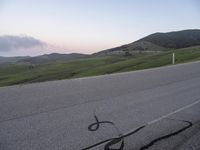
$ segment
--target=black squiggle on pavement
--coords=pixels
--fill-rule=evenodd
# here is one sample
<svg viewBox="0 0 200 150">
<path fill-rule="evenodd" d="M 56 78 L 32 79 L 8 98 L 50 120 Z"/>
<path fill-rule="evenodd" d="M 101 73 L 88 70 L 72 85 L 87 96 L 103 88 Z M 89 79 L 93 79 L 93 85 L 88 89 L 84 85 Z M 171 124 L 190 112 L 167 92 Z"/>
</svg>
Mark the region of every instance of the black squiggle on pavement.
<svg viewBox="0 0 200 150">
<path fill-rule="evenodd" d="M 96 115 L 94 113 L 94 117 L 96 121 L 96 122 L 91 124 L 91 125 L 88 126 L 88 130 L 91 131 L 97 131 L 99 128 L 101 123 L 102 124 L 109 124 L 114 125 L 114 123 L 110 121 L 99 121 Z"/>
<path fill-rule="evenodd" d="M 104 150 L 123 150 L 124 146 L 124 141 L 122 137 L 118 137 L 120 138 L 115 138 L 109 142 L 104 146 Z M 120 143 L 121 141 L 120 147 L 116 149 L 117 148 L 111 148 L 112 146 L 118 143 Z"/>
<path fill-rule="evenodd" d="M 96 122 L 91 124 L 91 125 L 88 126 L 88 130 L 91 131 L 97 131 L 99 128 L 101 124 L 109 124 L 113 126 L 117 132 L 118 133 L 118 137 L 116 138 L 114 138 L 109 142 L 105 145 L 104 150 L 123 150 L 124 146 L 124 141 L 122 137 L 121 136 L 120 138 L 121 134 L 119 130 L 115 125 L 113 122 L 109 121 L 99 121 L 98 117 L 97 117 L 95 113 L 94 116 Z M 111 146 L 117 144 L 120 143 L 120 145 L 118 149 L 113 149 L 109 147 L 113 147 Z"/>
<path fill-rule="evenodd" d="M 139 131 L 147 125 L 143 125 L 128 133 L 123 135 L 119 132 L 119 130 L 115 125 L 113 122 L 109 121 L 99 121 L 97 116 L 94 113 L 94 117 L 96 121 L 96 122 L 91 124 L 91 125 L 88 126 L 88 130 L 91 131 L 97 131 L 99 128 L 101 123 L 102 124 L 109 124 L 113 126 L 117 131 L 118 133 L 118 137 L 114 138 L 107 139 L 98 143 L 95 144 L 81 150 L 88 150 L 95 147 L 100 145 L 106 143 L 104 147 L 104 150 L 123 150 L 124 146 L 124 138 L 125 138 Z M 118 144 L 119 142 L 120 144 L 119 148 L 112 148 L 113 145 Z"/>
<path fill-rule="evenodd" d="M 188 125 L 182 128 L 177 131 L 171 133 L 157 138 L 153 140 L 149 143 L 148 144 L 143 146 L 143 147 L 140 148 L 140 150 L 145 150 L 152 146 L 157 142 L 161 140 L 167 139 L 168 138 L 172 136 L 174 136 L 184 131 L 189 128 L 193 125 L 192 122 L 184 120 L 180 120 L 172 119 L 170 120 L 181 121 L 188 124 Z"/>
<path fill-rule="evenodd" d="M 134 134 L 147 126 L 149 124 L 145 124 L 137 128 L 136 129 L 125 134 L 121 134 L 118 129 L 113 122 L 109 121 L 99 121 L 97 116 L 95 114 L 94 116 L 96 122 L 88 126 L 88 130 L 91 131 L 97 131 L 99 128 L 101 123 L 102 124 L 109 124 L 113 126 L 114 126 L 118 133 L 118 137 L 106 139 L 107 140 L 102 141 L 90 146 L 83 149 L 81 150 L 88 150 L 95 147 L 99 146 L 105 143 L 104 150 L 123 150 L 124 148 L 124 138 L 128 137 Z M 152 146 L 153 145 L 157 142 L 161 140 L 167 139 L 168 138 L 172 136 L 174 136 L 184 131 L 189 128 L 193 125 L 192 122 L 184 120 L 180 120 L 174 119 L 166 118 L 164 119 L 168 119 L 176 121 L 180 121 L 188 124 L 188 125 L 176 131 L 171 133 L 157 138 L 153 140 L 149 143 L 141 147 L 139 150 L 145 150 Z M 121 143 L 119 147 L 120 148 L 112 148 L 113 144 L 114 145 L 120 143 Z"/>
</svg>

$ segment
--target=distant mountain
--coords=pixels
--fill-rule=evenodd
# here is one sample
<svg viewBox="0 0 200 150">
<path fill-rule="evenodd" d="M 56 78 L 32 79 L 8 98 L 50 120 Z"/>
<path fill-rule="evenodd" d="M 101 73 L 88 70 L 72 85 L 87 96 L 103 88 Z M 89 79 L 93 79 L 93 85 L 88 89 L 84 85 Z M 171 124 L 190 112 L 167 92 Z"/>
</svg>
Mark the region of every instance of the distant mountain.
<svg viewBox="0 0 200 150">
<path fill-rule="evenodd" d="M 196 30 L 187 30 L 179 31 L 164 33 L 155 33 L 143 38 L 137 41 L 143 41 L 150 42 L 163 47 L 168 48 L 173 48 L 175 49 L 188 47 L 198 45 L 200 45 L 200 30 L 198 29 L 194 29 Z"/>
<path fill-rule="evenodd" d="M 128 44 L 113 48 L 101 51 L 98 52 L 91 55 L 79 54 L 80 53 L 62 54 L 56 53 L 48 54 L 32 57 L 0 57 L 0 64 L 9 63 L 27 63 L 36 64 L 49 63 L 57 61 L 61 61 L 72 60 L 81 58 L 97 56 L 118 55 L 123 55 L 128 56 L 137 53 L 156 52 L 160 52 L 172 49 L 176 49 L 188 47 L 193 46 L 200 45 L 200 30 L 198 29 L 195 29 L 191 30 L 187 30 L 177 31 L 165 33 L 155 33 L 140 39 L 137 41 Z"/>
<path fill-rule="evenodd" d="M 40 55 L 38 56 L 32 57 L 28 56 L 24 57 L 0 57 L 0 64 L 17 63 L 24 63 L 39 64 L 48 63 L 58 61 L 62 61 L 71 60 L 87 57 L 88 55 L 76 53 L 66 54 L 53 53 L 51 54 Z"/>
<path fill-rule="evenodd" d="M 26 56 L 22 57 L 24 56 L 18 57 L 4 57 L 0 56 L 0 64 L 6 64 L 11 63 L 15 63 L 21 60 L 29 58 L 29 56 Z"/>
<path fill-rule="evenodd" d="M 114 55 L 122 55 L 138 53 L 147 52 L 157 52 L 166 50 L 167 49 L 158 45 L 156 45 L 150 42 L 142 41 L 137 41 L 139 42 L 134 42 L 129 44 L 123 45 L 119 47 L 113 48 L 106 50 L 101 51 L 93 54 L 95 56 Z"/>
<path fill-rule="evenodd" d="M 199 29 L 196 29 L 192 30 L 185 30 L 173 32 L 163 33 L 155 33 L 145 37 L 139 40 L 132 43 L 109 49 L 98 52 L 93 54 L 93 55 L 97 56 L 110 55 L 128 55 L 136 53 L 149 52 L 156 52 L 163 51 L 171 49 L 175 49 L 188 47 L 198 45 L 200 45 L 200 31 Z"/>
<path fill-rule="evenodd" d="M 89 56 L 88 55 L 76 53 L 66 54 L 52 53 L 50 54 L 46 54 L 38 56 L 28 58 L 20 60 L 19 62 L 27 62 L 33 64 L 37 64 L 48 63 L 57 61 L 61 61 L 72 60 L 87 57 L 85 56 Z"/>
</svg>

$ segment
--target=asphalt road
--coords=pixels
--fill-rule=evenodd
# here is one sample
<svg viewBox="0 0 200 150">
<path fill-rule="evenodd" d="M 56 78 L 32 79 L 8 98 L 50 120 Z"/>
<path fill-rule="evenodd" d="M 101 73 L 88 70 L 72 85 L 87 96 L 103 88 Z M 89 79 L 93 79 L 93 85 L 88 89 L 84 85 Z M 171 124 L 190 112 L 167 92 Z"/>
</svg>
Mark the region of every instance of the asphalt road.
<svg viewBox="0 0 200 150">
<path fill-rule="evenodd" d="M 189 63 L 140 71 L 84 78 L 69 80 L 65 80 L 14 86 L 0 88 L 0 150 L 80 150 L 84 149 L 107 150 L 113 148 L 121 150 L 139 150 L 150 149 L 167 150 L 183 148 L 184 144 L 195 134 L 200 132 L 200 62 Z M 193 141 L 192 142 L 197 143 L 200 141 Z"/>
</svg>

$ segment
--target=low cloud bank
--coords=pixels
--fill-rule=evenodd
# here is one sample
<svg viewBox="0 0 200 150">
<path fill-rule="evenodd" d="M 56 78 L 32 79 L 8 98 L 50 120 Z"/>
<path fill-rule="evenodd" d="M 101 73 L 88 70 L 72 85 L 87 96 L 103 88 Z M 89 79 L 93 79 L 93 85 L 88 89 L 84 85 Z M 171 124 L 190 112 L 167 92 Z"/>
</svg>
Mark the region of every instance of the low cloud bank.
<svg viewBox="0 0 200 150">
<path fill-rule="evenodd" d="M 20 49 L 28 48 L 32 48 L 36 47 L 41 46 L 41 47 L 46 45 L 45 43 L 39 40 L 29 36 L 20 36 L 6 35 L 2 35 L 4 36 L 0 36 L 0 52 L 6 52 L 15 50 Z"/>
</svg>

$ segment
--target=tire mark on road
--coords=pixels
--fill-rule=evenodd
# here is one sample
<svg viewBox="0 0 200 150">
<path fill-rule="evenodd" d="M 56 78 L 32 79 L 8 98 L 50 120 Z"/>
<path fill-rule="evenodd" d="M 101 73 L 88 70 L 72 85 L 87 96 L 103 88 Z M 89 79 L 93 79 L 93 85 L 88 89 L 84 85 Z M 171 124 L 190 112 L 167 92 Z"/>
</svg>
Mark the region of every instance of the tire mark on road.
<svg viewBox="0 0 200 150">
<path fill-rule="evenodd" d="M 134 134 L 144 128 L 147 125 L 143 125 L 139 127 L 132 131 L 125 134 L 121 134 L 119 130 L 115 124 L 113 122 L 109 121 L 99 121 L 99 120 L 95 113 L 94 116 L 96 122 L 89 125 L 88 127 L 88 131 L 97 131 L 99 128 L 101 124 L 109 124 L 113 126 L 117 132 L 118 134 L 118 136 L 113 138 L 107 139 L 103 141 L 102 141 L 90 146 L 83 149 L 81 150 L 88 150 L 95 147 L 99 146 L 103 144 L 105 144 L 104 149 L 105 150 L 123 150 L 124 148 L 124 138 L 125 138 Z M 118 144 L 119 142 L 120 144 L 119 148 L 112 148 L 112 146 Z"/>
<path fill-rule="evenodd" d="M 193 106 L 199 103 L 200 103 L 200 100 L 198 100 L 194 102 L 178 109 L 174 111 L 162 116 L 151 121 L 147 123 L 142 125 L 139 127 L 124 134 L 120 134 L 119 130 L 117 130 L 118 132 L 118 136 L 113 138 L 110 138 L 92 145 L 81 150 L 88 150 L 95 147 L 99 146 L 106 143 L 107 147 L 105 147 L 104 146 L 104 150 L 114 150 L 112 149 L 108 149 L 110 148 L 110 146 L 114 145 L 120 142 L 121 142 L 120 149 L 115 149 L 116 150 L 123 150 L 124 144 L 124 138 L 132 135 L 139 131 L 145 127 L 149 125 L 151 125 L 163 119 L 167 119 L 170 116 L 184 110 Z M 171 120 L 181 121 L 188 124 L 187 126 L 182 128 L 179 130 L 174 132 L 160 137 L 155 139 L 148 144 L 141 147 L 139 150 L 144 150 L 151 146 L 155 143 L 159 141 L 170 137 L 178 134 L 184 131 L 192 126 L 193 124 L 192 122 L 184 120 L 180 120 L 172 119 Z M 99 121 L 95 113 L 94 112 L 94 117 L 96 121 L 96 122 L 88 126 L 88 130 L 90 131 L 94 130 L 95 131 L 99 129 L 100 124 L 107 123 L 107 124 L 111 124 L 116 128 L 114 129 L 118 129 L 113 122 L 107 121 Z M 94 129 L 93 127 L 94 125 Z M 109 148 L 107 149 L 105 148 Z"/>
<path fill-rule="evenodd" d="M 109 121 L 99 121 L 99 120 L 96 114 L 94 112 L 94 117 L 96 122 L 89 125 L 88 127 L 88 131 L 97 131 L 99 128 L 101 124 L 109 124 L 113 126 L 116 131 L 118 135 L 118 137 L 116 138 L 111 139 L 111 141 L 110 141 L 105 145 L 104 149 L 107 150 L 123 150 L 124 146 L 124 140 L 122 136 L 120 135 L 122 135 L 118 128 L 113 122 Z M 111 146 L 117 144 L 120 143 L 120 145 L 118 149 L 113 149 L 109 147 L 113 147 Z"/>
<path fill-rule="evenodd" d="M 124 140 L 125 138 L 130 136 L 134 134 L 147 126 L 149 124 L 145 124 L 141 126 L 132 131 L 125 134 L 119 134 L 118 137 L 106 139 L 107 140 L 102 141 L 90 146 L 83 149 L 81 150 L 88 150 L 95 147 L 99 146 L 105 143 L 104 150 L 123 150 L 124 148 Z M 164 118 L 167 119 L 175 121 L 180 121 L 188 124 L 184 127 L 176 131 L 171 133 L 157 138 L 153 140 L 149 143 L 141 147 L 139 150 L 145 150 L 152 146 L 159 141 L 169 138 L 178 134 L 184 131 L 192 126 L 193 124 L 192 122 L 185 120 L 178 120 L 176 119 Z M 88 126 L 88 130 L 91 131 L 97 131 L 99 129 L 100 125 L 100 124 L 107 123 L 105 124 L 110 124 L 115 126 L 115 124 L 113 122 L 109 121 L 99 121 L 97 116 L 95 115 L 94 115 L 96 122 Z M 118 149 L 116 148 L 110 148 L 114 145 L 120 143 L 121 141 L 121 143 Z M 93 128 L 94 127 L 96 128 Z"/>
<path fill-rule="evenodd" d="M 101 123 L 102 124 L 110 124 L 114 126 L 114 123 L 110 121 L 99 121 L 97 116 L 96 115 L 95 113 L 94 115 L 94 119 L 95 117 L 96 122 L 89 125 L 88 128 L 89 131 L 97 131 L 99 128 Z"/>
<path fill-rule="evenodd" d="M 170 119 L 170 120 L 181 121 L 188 124 L 188 125 L 176 131 L 171 133 L 157 138 L 153 140 L 149 143 L 141 147 L 139 150 L 145 150 L 152 146 L 157 142 L 171 137 L 176 135 L 184 131 L 189 128 L 193 125 L 193 123 L 189 121 L 183 120 Z"/>
</svg>

